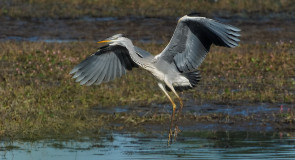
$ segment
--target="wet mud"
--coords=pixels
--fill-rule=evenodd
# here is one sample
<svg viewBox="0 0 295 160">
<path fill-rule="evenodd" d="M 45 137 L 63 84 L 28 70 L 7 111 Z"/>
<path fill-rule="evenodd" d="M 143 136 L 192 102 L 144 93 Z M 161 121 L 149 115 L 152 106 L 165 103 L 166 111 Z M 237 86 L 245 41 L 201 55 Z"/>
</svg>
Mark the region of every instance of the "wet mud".
<svg viewBox="0 0 295 160">
<path fill-rule="evenodd" d="M 295 121 L 291 119 L 289 121 L 286 115 L 293 114 L 295 106 L 291 104 L 270 104 L 266 103 L 250 104 L 245 103 L 227 104 L 191 104 L 187 103 L 184 108 L 177 125 L 181 130 L 188 131 L 247 131 L 254 132 L 259 131 L 263 132 L 286 131 L 295 131 Z M 115 116 L 124 117 L 127 113 L 132 114 L 142 118 L 142 121 L 128 121 L 119 118 L 119 119 L 114 118 L 111 122 L 112 128 L 118 131 L 138 131 L 138 130 L 146 132 L 162 132 L 168 131 L 170 121 L 171 107 L 169 104 L 158 105 L 160 104 L 154 104 L 150 106 L 128 106 L 106 107 L 92 107 L 91 113 L 99 114 L 112 114 Z M 160 115 L 162 115 L 164 120 L 157 122 L 147 120 Z"/>
</svg>

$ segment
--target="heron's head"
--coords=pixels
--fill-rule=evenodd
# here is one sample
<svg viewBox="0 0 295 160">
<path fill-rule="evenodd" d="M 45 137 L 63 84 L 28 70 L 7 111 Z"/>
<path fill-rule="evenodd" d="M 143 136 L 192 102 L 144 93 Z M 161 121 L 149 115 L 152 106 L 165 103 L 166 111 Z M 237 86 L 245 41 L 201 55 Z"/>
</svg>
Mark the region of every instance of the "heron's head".
<svg viewBox="0 0 295 160">
<path fill-rule="evenodd" d="M 115 34 L 117 35 L 113 35 L 113 36 L 101 41 L 97 42 L 98 43 L 108 43 L 110 45 L 118 45 L 125 46 L 126 41 L 130 40 L 122 36 L 124 35 L 121 34 Z"/>
</svg>

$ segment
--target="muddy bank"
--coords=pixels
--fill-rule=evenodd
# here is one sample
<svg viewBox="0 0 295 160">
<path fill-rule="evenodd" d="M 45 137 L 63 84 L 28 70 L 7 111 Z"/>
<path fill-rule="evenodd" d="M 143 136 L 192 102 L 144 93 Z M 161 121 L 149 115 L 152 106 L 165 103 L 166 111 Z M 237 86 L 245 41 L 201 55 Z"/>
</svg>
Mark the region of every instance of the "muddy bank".
<svg viewBox="0 0 295 160">
<path fill-rule="evenodd" d="M 191 131 L 246 131 L 255 132 L 260 131 L 264 132 L 285 131 L 295 131 L 295 126 L 294 111 L 295 107 L 294 105 L 280 104 L 269 104 L 265 103 L 257 104 L 247 104 L 243 103 L 231 104 L 222 104 L 224 105 L 216 104 L 191 104 L 187 103 L 179 120 L 178 125 L 180 129 L 186 132 Z M 106 107 L 92 107 L 91 112 L 94 114 L 113 114 L 113 119 L 109 121 L 109 125 L 113 130 L 122 131 L 132 131 L 155 132 L 164 132 L 168 130 L 171 112 L 171 105 L 159 105 L 155 104 L 150 106 L 134 106 L 130 107 L 128 106 Z"/>
</svg>

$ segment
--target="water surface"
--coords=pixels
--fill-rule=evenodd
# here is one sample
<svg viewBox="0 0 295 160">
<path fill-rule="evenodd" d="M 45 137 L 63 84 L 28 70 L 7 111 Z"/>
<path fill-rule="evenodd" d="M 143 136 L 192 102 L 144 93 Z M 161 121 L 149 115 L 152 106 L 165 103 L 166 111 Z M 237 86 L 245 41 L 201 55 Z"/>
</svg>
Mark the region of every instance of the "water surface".
<svg viewBox="0 0 295 160">
<path fill-rule="evenodd" d="M 295 133 L 271 132 L 265 132 L 261 133 L 253 132 L 222 132 L 200 131 L 194 132 L 183 132 L 178 138 L 177 142 L 175 142 L 168 148 L 166 140 L 166 134 L 154 133 L 149 134 L 137 133 L 116 133 L 104 135 L 97 139 L 84 138 L 77 140 L 53 140 L 49 139 L 32 142 L 24 141 L 15 141 L 11 142 L 5 141 L 1 141 L 1 158 L 5 160 L 19 160 L 32 159 L 36 160 L 40 159 L 44 160 L 49 159 L 59 160 L 76 159 L 85 159 L 89 160 L 96 159 L 276 159 L 280 158 L 289 159 L 295 159 Z"/>
</svg>

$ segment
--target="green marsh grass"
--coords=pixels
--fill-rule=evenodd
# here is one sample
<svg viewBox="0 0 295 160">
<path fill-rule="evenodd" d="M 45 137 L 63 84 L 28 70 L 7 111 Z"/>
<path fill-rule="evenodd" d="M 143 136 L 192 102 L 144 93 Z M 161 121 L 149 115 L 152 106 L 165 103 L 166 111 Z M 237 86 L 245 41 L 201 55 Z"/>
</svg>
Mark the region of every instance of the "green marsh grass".
<svg viewBox="0 0 295 160">
<path fill-rule="evenodd" d="M 81 86 L 72 79 L 69 72 L 72 68 L 87 56 L 95 52 L 98 47 L 95 42 L 55 43 L 29 42 L 11 42 L 0 43 L 0 124 L 0 136 L 36 138 L 46 135 L 65 136 L 70 137 L 85 134 L 98 134 L 102 128 L 109 128 L 111 122 L 121 122 L 134 125 L 145 123 L 167 123 L 169 119 L 169 113 L 152 116 L 139 116 L 133 113 L 103 114 L 94 113 L 92 108 L 96 106 L 110 106 L 127 105 L 131 107 L 137 105 L 149 105 L 153 103 L 162 104 L 169 104 L 168 100 L 156 85 L 156 80 L 148 73 L 140 69 L 135 69 L 117 80 L 97 86 Z M 294 42 L 280 42 L 272 44 L 243 44 L 234 49 L 228 49 L 214 46 L 200 68 L 202 77 L 200 84 L 194 89 L 180 94 L 186 100 L 191 99 L 196 103 L 209 103 L 213 102 L 220 103 L 243 102 L 253 103 L 257 102 L 278 103 L 295 103 L 295 65 Z M 136 44 L 153 53 L 159 53 L 164 47 L 163 45 L 151 44 Z M 287 117 L 288 122 L 295 122 L 293 110 Z M 206 121 L 211 121 L 212 117 L 204 117 Z"/>
</svg>

